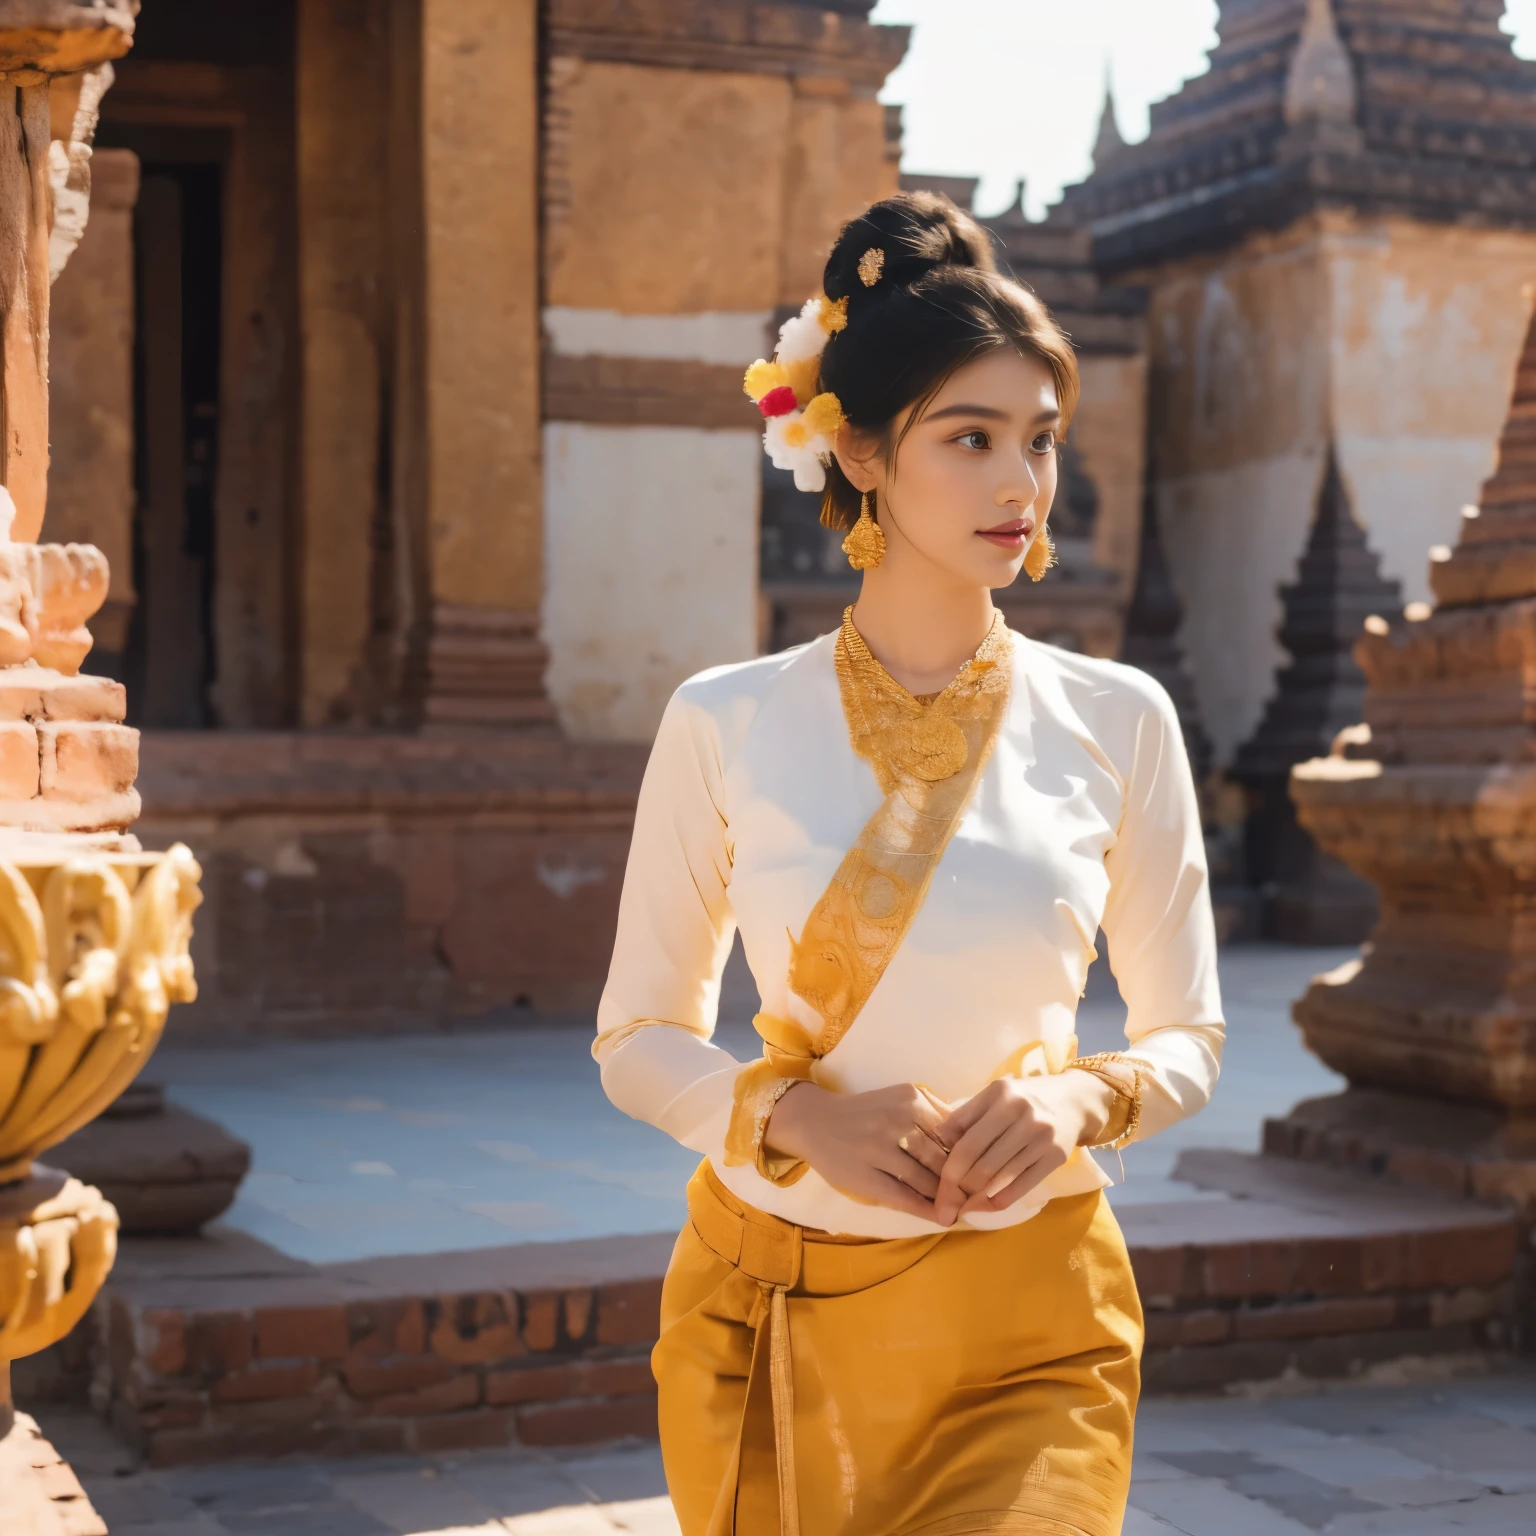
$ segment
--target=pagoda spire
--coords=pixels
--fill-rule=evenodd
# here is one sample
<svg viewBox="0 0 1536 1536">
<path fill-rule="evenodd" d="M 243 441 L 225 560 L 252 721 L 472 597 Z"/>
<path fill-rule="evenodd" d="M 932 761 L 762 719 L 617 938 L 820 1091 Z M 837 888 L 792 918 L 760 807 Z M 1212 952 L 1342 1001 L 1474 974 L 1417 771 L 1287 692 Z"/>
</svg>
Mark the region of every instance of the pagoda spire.
<svg viewBox="0 0 1536 1536">
<path fill-rule="evenodd" d="M 1275 692 L 1255 733 L 1238 753 L 1230 775 L 1247 790 L 1250 807 L 1246 836 L 1249 879 L 1268 893 L 1270 910 L 1265 921 L 1270 936 L 1301 943 L 1354 943 L 1364 938 L 1375 916 L 1375 897 L 1369 886 L 1319 850 L 1298 824 L 1287 786 L 1294 765 L 1328 754 L 1340 732 L 1362 720 L 1365 677 L 1352 652 L 1368 618 L 1400 612 L 1402 598 L 1399 583 L 1381 576 L 1379 561 L 1352 509 L 1333 443 L 1329 444 L 1314 521 L 1295 583 L 1281 589 L 1283 620 L 1277 636 L 1292 659 L 1278 674 Z"/>
<path fill-rule="evenodd" d="M 1104 103 L 1097 137 L 1092 156 L 1094 171 L 1100 171 L 1127 147 L 1118 124 L 1111 63 L 1106 57 Z"/>
<path fill-rule="evenodd" d="M 1332 0 L 1307 0 L 1306 16 L 1287 80 L 1284 109 L 1286 123 L 1293 131 L 1317 124 L 1348 130 L 1358 127 L 1358 92 L 1353 63 L 1339 33 Z"/>
<path fill-rule="evenodd" d="M 1203 785 L 1212 767 L 1213 747 L 1200 721 L 1193 680 L 1176 635 L 1183 622 L 1183 607 L 1171 581 L 1157 513 L 1155 482 L 1149 469 L 1143 505 L 1140 549 L 1133 595 L 1127 615 L 1121 660 L 1152 675 L 1170 695 L 1178 715 L 1196 782 Z"/>
</svg>

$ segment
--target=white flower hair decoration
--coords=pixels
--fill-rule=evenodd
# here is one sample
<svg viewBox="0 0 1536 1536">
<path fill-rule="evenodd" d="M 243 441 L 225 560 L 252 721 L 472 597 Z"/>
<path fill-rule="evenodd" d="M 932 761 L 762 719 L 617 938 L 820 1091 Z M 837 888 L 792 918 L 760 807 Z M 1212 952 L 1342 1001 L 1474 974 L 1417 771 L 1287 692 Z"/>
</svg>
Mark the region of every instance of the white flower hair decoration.
<svg viewBox="0 0 1536 1536">
<path fill-rule="evenodd" d="M 819 390 L 821 358 L 829 339 L 847 326 L 847 298 L 835 302 L 823 296 L 809 300 L 800 312 L 782 325 L 775 361 L 758 360 L 747 371 L 743 387 L 766 421 L 764 447 L 775 467 L 793 472 L 797 488 L 808 493 L 825 491 L 826 469 L 845 416 L 837 395 Z"/>
</svg>

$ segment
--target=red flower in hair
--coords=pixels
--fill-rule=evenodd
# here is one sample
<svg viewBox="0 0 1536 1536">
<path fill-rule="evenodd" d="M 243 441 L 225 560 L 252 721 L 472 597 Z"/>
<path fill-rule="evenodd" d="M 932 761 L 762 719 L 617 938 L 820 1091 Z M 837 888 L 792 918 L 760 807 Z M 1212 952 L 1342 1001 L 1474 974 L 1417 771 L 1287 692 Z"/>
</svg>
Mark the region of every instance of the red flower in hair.
<svg viewBox="0 0 1536 1536">
<path fill-rule="evenodd" d="M 772 419 L 790 414 L 797 409 L 798 403 L 794 390 L 788 386 L 778 386 L 767 393 L 759 402 L 759 408 L 763 418 Z"/>
</svg>

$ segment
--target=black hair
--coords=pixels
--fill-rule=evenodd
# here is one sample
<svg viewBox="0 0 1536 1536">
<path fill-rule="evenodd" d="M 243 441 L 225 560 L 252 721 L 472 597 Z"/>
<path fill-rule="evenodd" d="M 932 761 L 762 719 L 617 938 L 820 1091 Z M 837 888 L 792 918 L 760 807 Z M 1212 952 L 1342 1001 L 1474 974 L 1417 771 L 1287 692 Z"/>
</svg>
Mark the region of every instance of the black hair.
<svg viewBox="0 0 1536 1536">
<path fill-rule="evenodd" d="M 823 289 L 831 300 L 848 300 L 847 326 L 829 339 L 821 363 L 821 388 L 836 394 L 852 428 L 877 435 L 887 456 L 899 449 L 895 422 L 912 406 L 909 427 L 955 371 L 1004 346 L 1045 362 L 1055 379 L 1065 427 L 1081 395 L 1078 370 L 1071 344 L 1037 296 L 999 271 L 991 239 L 973 219 L 945 198 L 931 193 L 905 193 L 878 202 L 843 228 L 826 264 Z M 859 516 L 862 498 L 834 459 L 829 468 L 820 519 L 831 529 L 850 529 Z"/>
</svg>

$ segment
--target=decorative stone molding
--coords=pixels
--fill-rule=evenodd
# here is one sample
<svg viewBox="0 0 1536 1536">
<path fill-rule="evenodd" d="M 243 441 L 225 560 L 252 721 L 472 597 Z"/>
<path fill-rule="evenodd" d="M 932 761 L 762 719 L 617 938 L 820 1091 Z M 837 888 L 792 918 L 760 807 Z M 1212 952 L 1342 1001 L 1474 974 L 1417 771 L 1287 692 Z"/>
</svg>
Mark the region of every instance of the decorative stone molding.
<svg viewBox="0 0 1536 1536">
<path fill-rule="evenodd" d="M 0 1185 L 27 1177 L 36 1157 L 97 1116 L 129 1086 L 157 1045 L 171 1004 L 195 1001 L 197 991 L 188 951 L 193 914 L 201 901 L 201 871 L 190 851 L 180 844 L 165 854 L 72 852 L 68 844 L 13 836 L 0 845 L 0 1160 Z"/>
<path fill-rule="evenodd" d="M 554 725 L 554 709 L 542 687 L 549 653 L 539 637 L 538 614 L 436 603 L 423 665 L 421 717 L 425 726 L 449 728 L 499 728 Z"/>
<path fill-rule="evenodd" d="M 877 92 L 905 54 L 912 28 L 873 25 L 834 6 L 824 9 L 736 0 L 554 0 L 548 8 L 549 55 L 664 67 L 797 76 L 819 75 L 840 78 L 855 88 Z"/>
<path fill-rule="evenodd" d="M 121 684 L 78 674 L 92 643 L 87 623 L 106 598 L 111 576 L 105 558 L 93 546 L 11 543 L 6 533 L 14 510 L 5 489 L 0 486 L 0 827 L 35 833 L 121 834 L 139 814 L 140 800 L 134 788 L 138 759 L 138 734 L 124 725 L 126 698 Z"/>
<path fill-rule="evenodd" d="M 1150 133 L 1065 193 L 1051 219 L 1093 230 L 1102 270 L 1129 273 L 1237 243 L 1257 228 L 1282 229 L 1323 206 L 1424 220 L 1521 229 L 1535 226 L 1536 63 L 1517 57 L 1492 5 L 1416 0 L 1220 0 L 1219 39 L 1206 70 L 1152 108 Z M 1468 80 L 1476 80 L 1477 111 L 1468 111 Z"/>
<path fill-rule="evenodd" d="M 46 1173 L 0 1193 L 0 1360 L 7 1362 L 34 1354 L 61 1340 L 80 1321 L 108 1276 L 117 1253 L 118 1213 L 97 1190 L 50 1169 Z"/>
<path fill-rule="evenodd" d="M 132 45 L 139 0 L 0 0 L 0 74 L 8 75 L 12 85 L 38 84 L 44 77 L 84 71 L 125 55 Z"/>
<path fill-rule="evenodd" d="M 50 88 L 50 113 L 54 135 L 49 144 L 48 176 L 52 193 L 52 218 L 49 246 L 49 282 L 56 281 L 82 238 L 89 220 L 92 191 L 92 154 L 102 99 L 116 78 L 111 63 L 104 63 L 92 70 L 56 80 Z"/>
<path fill-rule="evenodd" d="M 545 420 L 610 425 L 759 430 L 761 421 L 741 391 L 742 367 L 665 359 L 606 357 L 569 357 L 547 353 L 543 371 L 543 412 Z"/>
<path fill-rule="evenodd" d="M 1306 22 L 1287 77 L 1284 110 L 1286 122 L 1294 128 L 1308 123 L 1321 122 L 1354 126 L 1358 110 L 1358 97 L 1351 58 L 1339 35 L 1331 0 L 1308 0 Z"/>
</svg>

